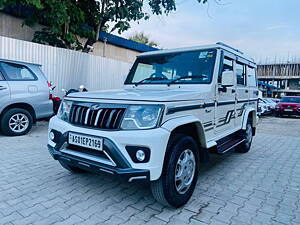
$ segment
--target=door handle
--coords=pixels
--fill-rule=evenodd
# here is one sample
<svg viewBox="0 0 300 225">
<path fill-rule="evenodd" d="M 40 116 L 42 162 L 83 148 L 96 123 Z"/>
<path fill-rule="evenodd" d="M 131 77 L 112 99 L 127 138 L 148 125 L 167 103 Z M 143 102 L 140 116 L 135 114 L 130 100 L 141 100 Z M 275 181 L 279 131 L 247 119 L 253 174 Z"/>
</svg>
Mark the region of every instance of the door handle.
<svg viewBox="0 0 300 225">
<path fill-rule="evenodd" d="M 0 90 L 4 90 L 8 88 L 1 86 L 0 85 Z"/>
<path fill-rule="evenodd" d="M 233 89 L 232 88 L 232 93 L 235 93 L 237 91 Z"/>
<path fill-rule="evenodd" d="M 248 93 L 248 90 L 245 90 L 245 93 Z"/>
</svg>

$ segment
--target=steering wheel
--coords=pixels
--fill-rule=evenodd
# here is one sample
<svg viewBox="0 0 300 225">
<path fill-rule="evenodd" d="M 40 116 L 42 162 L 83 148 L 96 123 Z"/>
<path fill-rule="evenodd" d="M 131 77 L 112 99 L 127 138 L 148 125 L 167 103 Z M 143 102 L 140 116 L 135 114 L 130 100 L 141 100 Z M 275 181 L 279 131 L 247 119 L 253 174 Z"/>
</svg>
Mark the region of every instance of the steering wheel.
<svg viewBox="0 0 300 225">
<path fill-rule="evenodd" d="M 154 73 L 149 77 L 152 78 L 157 78 L 163 80 L 163 79 L 168 80 L 167 76 L 166 76 L 161 73 Z"/>
</svg>

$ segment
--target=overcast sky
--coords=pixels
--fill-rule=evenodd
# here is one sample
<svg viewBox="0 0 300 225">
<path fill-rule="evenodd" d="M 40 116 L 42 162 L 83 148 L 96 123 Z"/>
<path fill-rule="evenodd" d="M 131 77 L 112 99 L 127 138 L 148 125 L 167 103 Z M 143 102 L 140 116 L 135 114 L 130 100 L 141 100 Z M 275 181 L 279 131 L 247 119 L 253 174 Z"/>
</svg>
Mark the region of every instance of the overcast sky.
<svg viewBox="0 0 300 225">
<path fill-rule="evenodd" d="M 121 36 L 127 37 L 134 32 L 142 31 L 147 34 L 163 48 L 171 48 L 209 44 L 221 41 L 237 48 L 249 54 L 255 58 L 257 62 L 261 61 L 274 61 L 275 56 L 279 62 L 287 59 L 289 55 L 292 58 L 300 58 L 300 0 L 221 0 L 220 4 L 215 3 L 218 0 L 211 0 L 209 5 L 201 5 L 195 0 L 177 0 L 177 11 L 167 16 L 152 16 L 150 20 L 138 23 L 132 23 L 132 28 Z"/>
</svg>

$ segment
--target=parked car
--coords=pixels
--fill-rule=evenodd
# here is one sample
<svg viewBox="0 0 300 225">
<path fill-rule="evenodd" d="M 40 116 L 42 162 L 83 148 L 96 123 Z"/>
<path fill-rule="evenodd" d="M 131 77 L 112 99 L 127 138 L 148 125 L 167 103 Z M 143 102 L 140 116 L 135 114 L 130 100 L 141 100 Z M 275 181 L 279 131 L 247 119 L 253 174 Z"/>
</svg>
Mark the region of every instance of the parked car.
<svg viewBox="0 0 300 225">
<path fill-rule="evenodd" d="M 40 65 L 22 62 L 0 59 L 0 127 L 2 132 L 6 135 L 14 136 L 19 135 L 23 135 L 29 132 L 32 126 L 36 121 L 37 119 L 49 117 L 53 115 L 52 102 L 50 99 L 50 89 L 47 80 L 40 67 Z"/>
<path fill-rule="evenodd" d="M 50 119 L 49 130 L 48 148 L 51 154 L 64 168 L 73 172 L 91 171 L 96 173 L 105 172 L 111 175 L 118 175 L 129 181 L 149 181 L 153 195 L 162 204 L 174 207 L 179 207 L 185 204 L 190 198 L 197 182 L 199 165 L 207 159 L 209 153 L 223 154 L 233 149 L 241 153 L 245 153 L 249 151 L 256 130 L 258 91 L 256 76 L 256 65 L 250 57 L 235 49 L 221 43 L 213 45 L 180 49 L 155 51 L 141 54 L 137 58 L 125 81 L 124 89 L 104 91 L 72 93 L 65 97 L 56 116 Z"/>
<path fill-rule="evenodd" d="M 283 97 L 280 102 L 276 105 L 275 110 L 275 115 L 280 117 L 286 115 L 290 116 L 291 115 L 296 115 L 300 116 L 300 96 L 285 96 L 287 97 Z"/>
<path fill-rule="evenodd" d="M 274 111 L 277 104 L 273 99 L 269 98 L 263 98 L 263 100 L 269 107 L 272 113 Z"/>
<path fill-rule="evenodd" d="M 258 116 L 264 116 L 270 114 L 271 112 L 270 106 L 262 99 L 259 99 L 258 102 L 258 110 L 257 112 Z"/>
</svg>

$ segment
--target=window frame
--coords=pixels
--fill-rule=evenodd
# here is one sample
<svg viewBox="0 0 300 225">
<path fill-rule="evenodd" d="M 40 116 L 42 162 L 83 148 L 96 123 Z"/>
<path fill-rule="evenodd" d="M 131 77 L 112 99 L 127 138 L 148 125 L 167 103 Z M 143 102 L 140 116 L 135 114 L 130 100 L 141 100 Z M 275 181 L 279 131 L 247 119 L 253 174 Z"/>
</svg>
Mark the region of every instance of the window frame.
<svg viewBox="0 0 300 225">
<path fill-rule="evenodd" d="M 245 66 L 247 66 L 247 86 L 250 87 L 254 87 L 258 87 L 257 72 L 257 69 L 255 67 L 251 66 L 249 64 Z M 249 74 L 248 73 L 248 68 L 251 69 L 255 70 L 254 71 L 255 85 L 255 86 L 252 85 L 250 86 L 250 83 L 248 81 Z"/>
<path fill-rule="evenodd" d="M 23 64 L 14 63 L 10 62 L 0 61 L 0 69 L 2 72 L 2 74 L 5 80 L 8 81 L 16 81 L 20 82 L 25 81 L 38 81 L 38 78 L 36 74 L 27 66 Z M 10 79 L 2 65 L 3 63 L 8 64 L 13 66 L 22 67 L 26 69 L 32 74 L 33 78 L 34 79 Z"/>
<path fill-rule="evenodd" d="M 236 82 L 237 86 L 244 87 L 248 87 L 247 72 L 247 68 L 248 64 L 246 64 L 238 60 L 237 59 L 235 64 L 236 66 L 235 72 L 236 78 Z M 238 77 L 237 69 L 237 65 L 242 65 L 243 67 L 243 71 L 242 75 L 244 78 L 244 84 L 239 84 L 238 81 L 239 80 Z"/>
<path fill-rule="evenodd" d="M 235 68 L 235 59 L 234 55 L 228 52 L 226 52 L 222 51 L 221 54 L 221 59 L 220 64 L 219 75 L 217 79 L 217 82 L 220 86 L 222 82 L 222 76 L 224 64 L 224 59 L 226 58 L 230 60 L 232 60 L 232 71 L 234 74 Z"/>
</svg>

